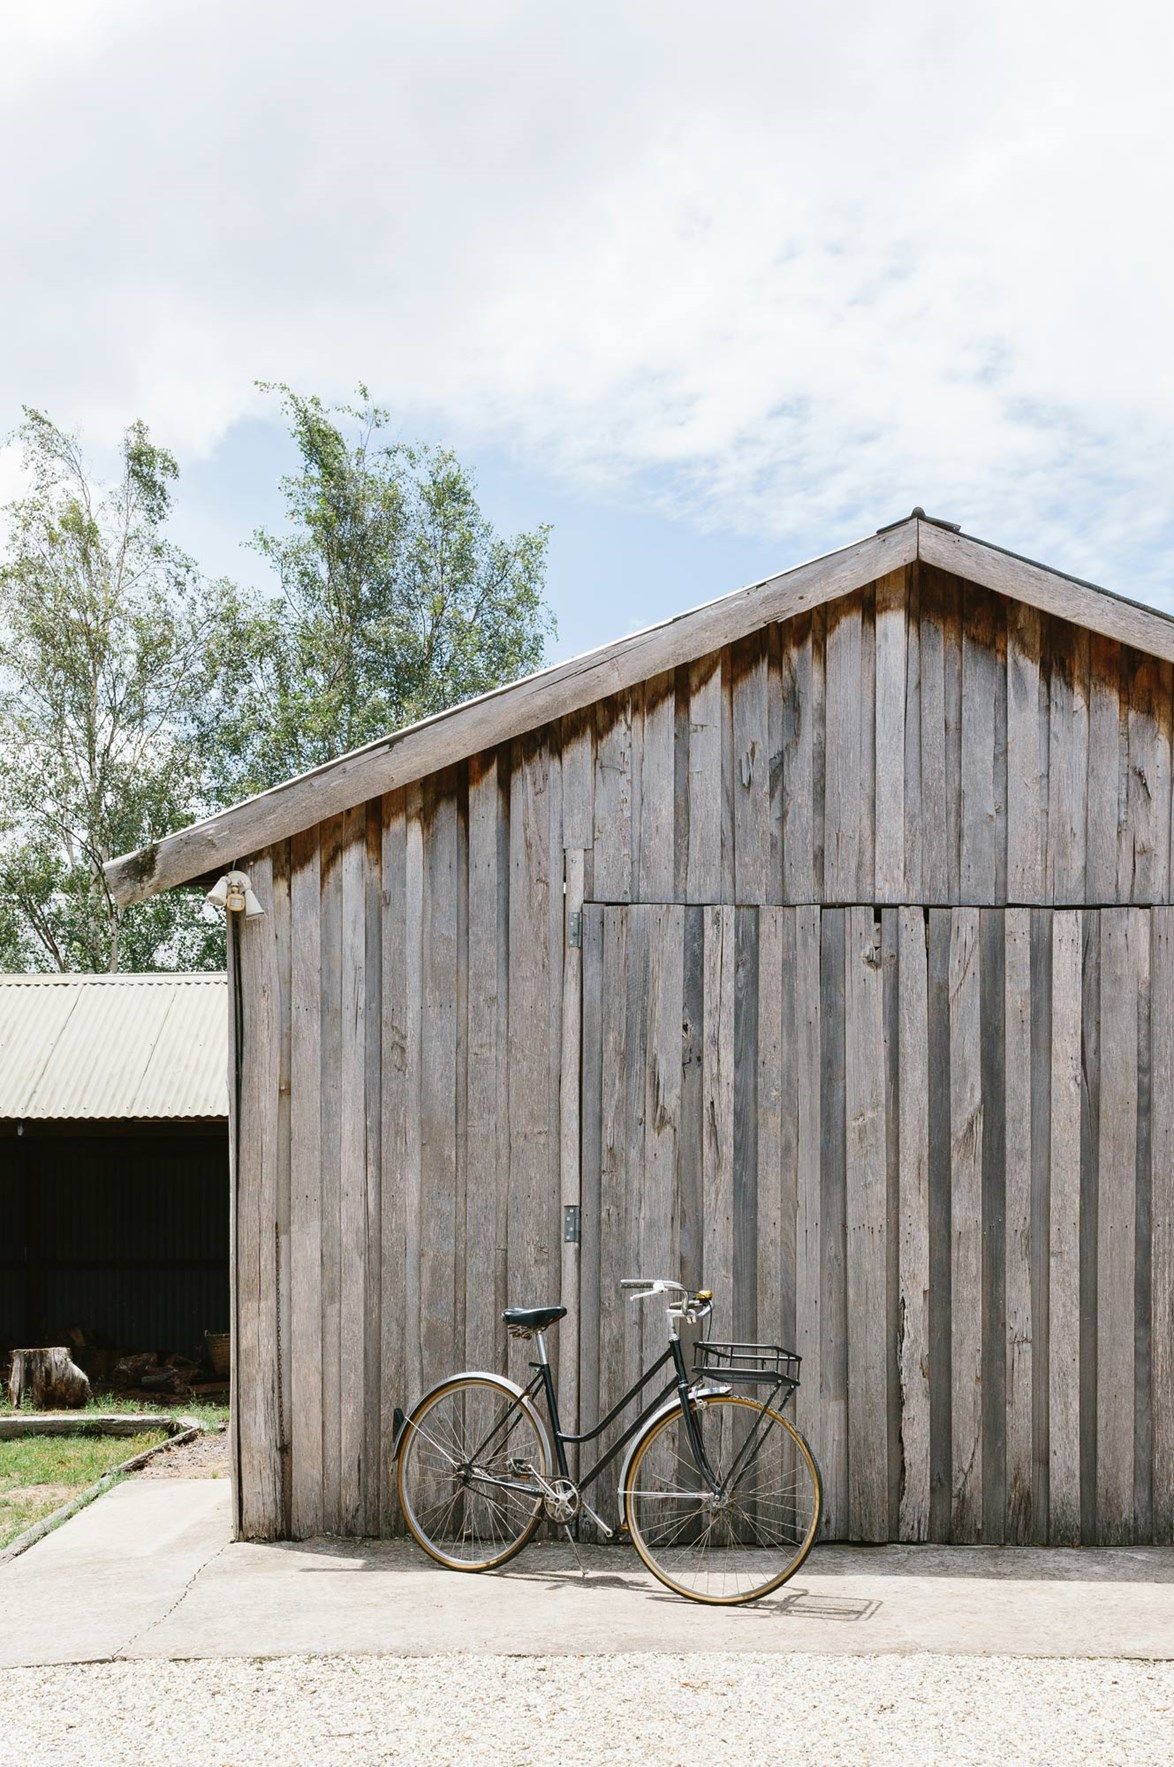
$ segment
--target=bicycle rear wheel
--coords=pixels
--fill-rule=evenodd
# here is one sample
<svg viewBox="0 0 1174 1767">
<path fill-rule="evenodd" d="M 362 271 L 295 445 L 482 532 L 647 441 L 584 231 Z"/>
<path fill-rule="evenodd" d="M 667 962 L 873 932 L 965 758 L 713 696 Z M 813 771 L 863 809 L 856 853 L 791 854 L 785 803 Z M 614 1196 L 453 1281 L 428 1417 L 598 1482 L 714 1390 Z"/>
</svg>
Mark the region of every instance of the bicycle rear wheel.
<svg viewBox="0 0 1174 1767">
<path fill-rule="evenodd" d="M 715 1605 L 733 1605 L 758 1599 L 780 1586 L 799 1569 L 815 1540 L 821 1512 L 821 1479 L 808 1443 L 781 1412 L 750 1398 L 730 1394 L 707 1398 L 696 1407 L 696 1422 L 719 1488 L 715 1494 L 698 1469 L 684 1411 L 679 1407 L 652 1424 L 635 1449 L 624 1495 L 625 1517 L 634 1546 L 649 1570 L 666 1586 L 687 1598 Z"/>
<path fill-rule="evenodd" d="M 550 1455 L 546 1434 L 531 1402 L 502 1383 L 478 1375 L 458 1376 L 425 1398 L 406 1420 L 397 1471 L 397 1491 L 406 1526 L 419 1545 L 440 1564 L 463 1571 L 485 1571 L 505 1564 L 523 1548 L 540 1524 L 544 1502 L 534 1474 L 550 1479 Z"/>
</svg>

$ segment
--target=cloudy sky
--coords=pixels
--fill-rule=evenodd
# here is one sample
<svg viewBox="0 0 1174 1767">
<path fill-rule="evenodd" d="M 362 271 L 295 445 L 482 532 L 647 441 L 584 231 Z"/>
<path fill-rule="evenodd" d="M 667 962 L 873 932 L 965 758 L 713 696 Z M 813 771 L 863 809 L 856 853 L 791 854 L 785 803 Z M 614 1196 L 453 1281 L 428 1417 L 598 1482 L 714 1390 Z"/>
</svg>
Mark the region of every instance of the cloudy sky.
<svg viewBox="0 0 1174 1767">
<path fill-rule="evenodd" d="M 241 539 L 280 514 L 275 484 L 290 455 L 262 378 L 341 398 L 363 378 L 409 436 L 451 442 L 476 466 L 488 512 L 502 527 L 554 522 L 550 583 L 564 655 L 855 537 L 922 505 L 986 537 L 1174 609 L 1174 352 L 1171 345 L 1174 14 L 1154 0 L 870 4 L 662 0 L 381 0 L 233 0 L 0 0 L 0 250 L 0 429 L 32 402 L 77 429 L 102 460 L 129 419 L 142 414 L 184 464 L 176 531 L 210 568 L 258 578 Z M 0 490 L 16 483 L 12 453 L 0 458 Z"/>
</svg>

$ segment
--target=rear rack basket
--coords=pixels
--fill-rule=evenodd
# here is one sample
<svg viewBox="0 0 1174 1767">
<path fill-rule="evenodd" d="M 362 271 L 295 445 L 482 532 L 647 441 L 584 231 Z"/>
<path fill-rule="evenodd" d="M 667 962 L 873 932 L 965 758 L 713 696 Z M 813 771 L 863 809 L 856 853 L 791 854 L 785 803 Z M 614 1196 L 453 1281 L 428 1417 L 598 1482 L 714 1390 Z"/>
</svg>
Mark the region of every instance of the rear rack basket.
<svg viewBox="0 0 1174 1767">
<path fill-rule="evenodd" d="M 725 1384 L 785 1386 L 784 1402 L 800 1385 L 800 1356 L 779 1346 L 753 1343 L 700 1341 L 695 1346 L 694 1369 L 696 1376 L 707 1376 Z"/>
</svg>

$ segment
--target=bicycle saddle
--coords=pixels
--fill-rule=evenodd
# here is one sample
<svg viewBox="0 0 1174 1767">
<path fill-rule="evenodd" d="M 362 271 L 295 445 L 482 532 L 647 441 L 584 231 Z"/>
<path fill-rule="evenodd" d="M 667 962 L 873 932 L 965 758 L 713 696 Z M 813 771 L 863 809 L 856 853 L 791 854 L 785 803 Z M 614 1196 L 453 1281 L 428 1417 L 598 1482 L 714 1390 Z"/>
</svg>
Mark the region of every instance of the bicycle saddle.
<svg viewBox="0 0 1174 1767">
<path fill-rule="evenodd" d="M 510 1307 L 503 1311 L 502 1318 L 511 1334 L 518 1336 L 528 1336 L 551 1325 L 566 1315 L 568 1309 L 564 1306 L 547 1306 L 532 1308 Z"/>
</svg>

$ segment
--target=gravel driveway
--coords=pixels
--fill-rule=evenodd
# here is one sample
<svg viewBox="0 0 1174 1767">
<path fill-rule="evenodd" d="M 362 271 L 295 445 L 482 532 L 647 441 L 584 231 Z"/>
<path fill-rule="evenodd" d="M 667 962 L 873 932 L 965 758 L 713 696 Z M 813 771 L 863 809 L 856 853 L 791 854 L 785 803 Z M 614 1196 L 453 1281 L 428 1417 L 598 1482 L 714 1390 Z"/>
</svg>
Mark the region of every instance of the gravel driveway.
<svg viewBox="0 0 1174 1767">
<path fill-rule="evenodd" d="M 644 1762 L 673 1767 L 702 1759 L 834 1764 L 907 1763 L 1120 1763 L 1169 1765 L 1174 1727 L 1174 1664 L 972 1657 L 660 1656 L 645 1654 L 586 1658 L 289 1658 L 271 1661 L 131 1662 L 50 1669 L 9 1669 L 0 1685 L 0 1763 L 98 1767 L 183 1762 L 185 1767 L 247 1767 L 267 1763 L 493 1763 L 493 1767 L 545 1767 L 549 1762 Z"/>
</svg>

